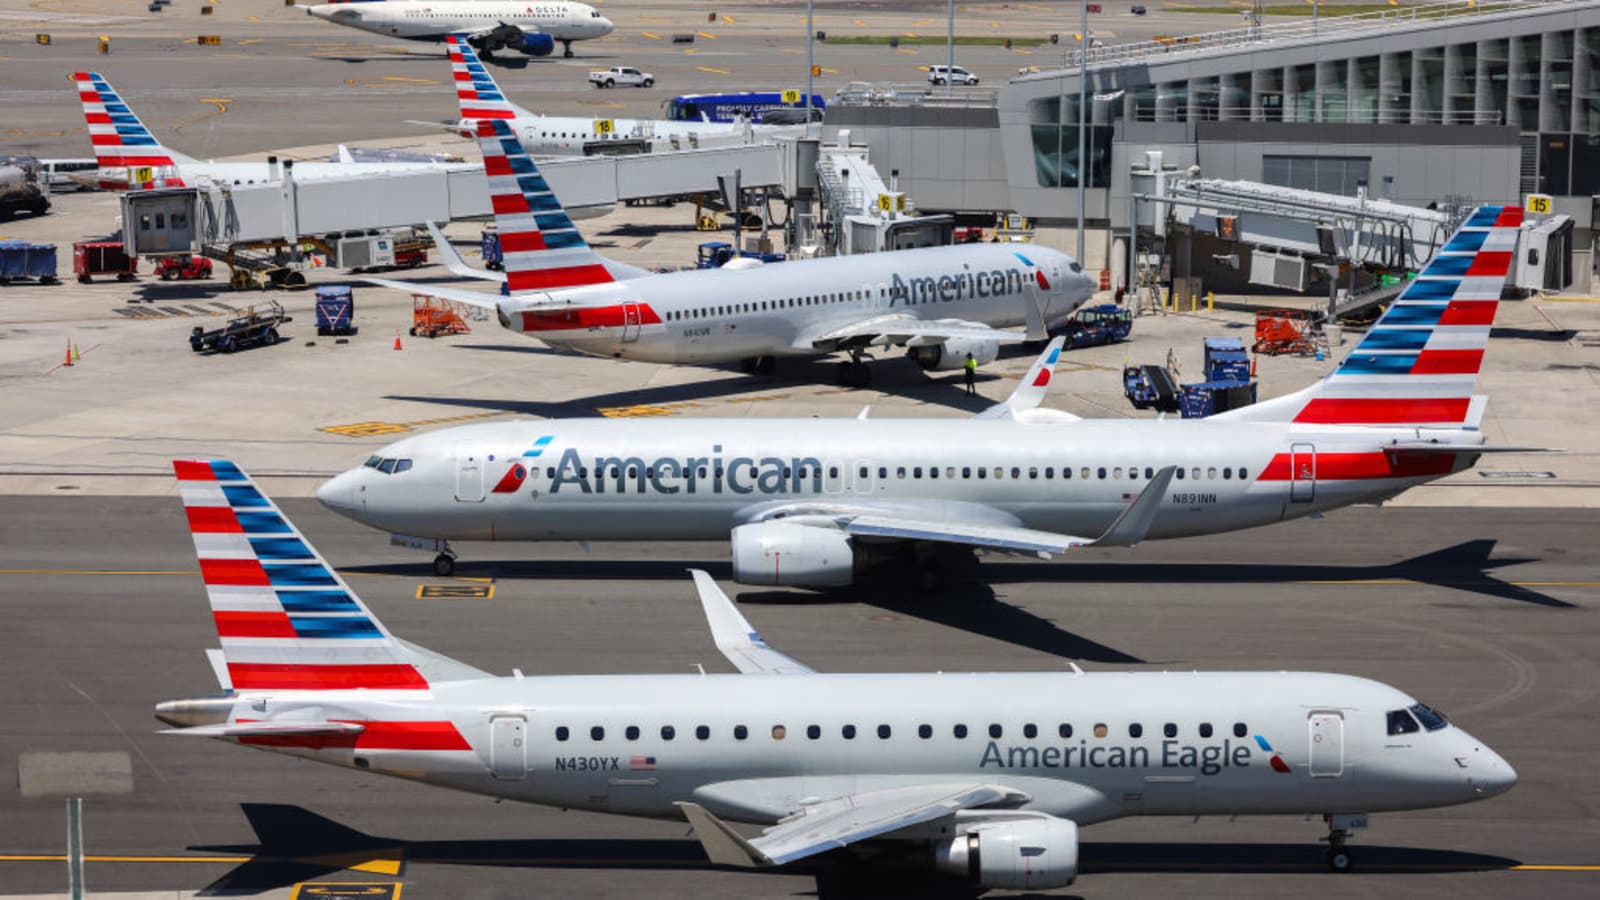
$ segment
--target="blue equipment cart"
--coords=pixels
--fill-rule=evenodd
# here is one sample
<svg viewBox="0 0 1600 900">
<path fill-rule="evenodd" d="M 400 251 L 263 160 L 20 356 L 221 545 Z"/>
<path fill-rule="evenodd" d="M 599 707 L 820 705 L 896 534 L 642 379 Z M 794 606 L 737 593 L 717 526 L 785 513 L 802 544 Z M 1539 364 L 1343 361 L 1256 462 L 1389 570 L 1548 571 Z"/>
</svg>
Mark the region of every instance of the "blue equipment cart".
<svg viewBox="0 0 1600 900">
<path fill-rule="evenodd" d="M 481 256 L 487 269 L 497 271 L 503 269 L 503 253 L 499 236 L 497 230 L 483 229 L 481 233 Z"/>
<path fill-rule="evenodd" d="M 59 284 L 57 276 L 57 249 L 54 243 L 37 243 L 21 240 L 0 241 L 0 285 L 20 279 L 36 279 L 42 284 Z"/>
<path fill-rule="evenodd" d="M 315 305 L 317 334 L 322 335 L 353 335 L 357 330 L 353 323 L 353 292 L 349 286 L 335 285 L 317 287 Z"/>
</svg>

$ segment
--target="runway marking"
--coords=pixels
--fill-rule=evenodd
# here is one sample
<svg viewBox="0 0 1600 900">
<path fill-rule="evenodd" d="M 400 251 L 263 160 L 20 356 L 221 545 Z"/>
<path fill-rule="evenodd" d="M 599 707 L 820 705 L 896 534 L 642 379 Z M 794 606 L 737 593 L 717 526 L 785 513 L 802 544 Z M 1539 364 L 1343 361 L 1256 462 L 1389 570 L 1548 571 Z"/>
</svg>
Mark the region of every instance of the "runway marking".
<svg viewBox="0 0 1600 900">
<path fill-rule="evenodd" d="M 1544 297 L 1540 298 L 1542 302 L 1582 303 L 1589 303 L 1600 302 L 1600 297 Z"/>
<path fill-rule="evenodd" d="M 479 413 L 395 423 L 374 421 L 321 427 L 316 430 L 350 437 L 363 437 L 404 432 L 422 426 L 468 421 L 499 416 L 508 414 L 504 412 L 491 412 Z"/>
<path fill-rule="evenodd" d="M 696 69 L 704 72 L 724 75 L 728 75 L 732 74 L 731 71 L 718 68 L 703 66 L 697 66 Z"/>
<path fill-rule="evenodd" d="M 736 23 L 736 19 L 732 15 L 723 14 L 721 17 L 722 20 L 730 24 Z"/>
<path fill-rule="evenodd" d="M 659 35 L 651 32 L 641 32 L 642 36 L 652 40 L 659 40 L 661 39 Z"/>
<path fill-rule="evenodd" d="M 689 48 L 683 51 L 686 54 L 694 54 L 698 52 L 698 48 Z"/>
<path fill-rule="evenodd" d="M 732 397 L 727 399 L 726 402 L 731 403 L 752 403 L 773 400 L 785 399 L 790 395 L 786 394 L 770 394 L 766 395 L 758 395 L 743 397 Z"/>
<path fill-rule="evenodd" d="M 340 900 L 344 898 L 363 897 L 386 898 L 397 900 L 401 896 L 402 883 L 396 882 L 373 883 L 367 882 L 305 882 L 294 885 L 289 896 L 289 900 L 298 900 L 302 897 L 324 897 Z"/>
<path fill-rule="evenodd" d="M 240 46 L 249 45 L 262 42 L 264 38 L 255 38 L 253 39 L 247 39 L 239 41 Z"/>
<path fill-rule="evenodd" d="M 670 405 L 642 405 L 615 407 L 600 407 L 595 410 L 604 417 L 615 418 L 629 418 L 677 415 L 679 408 L 691 404 L 672 404 Z"/>
<path fill-rule="evenodd" d="M 717 36 L 708 32 L 700 31 L 701 32 L 696 32 L 696 34 L 707 39 L 716 40 Z"/>
</svg>

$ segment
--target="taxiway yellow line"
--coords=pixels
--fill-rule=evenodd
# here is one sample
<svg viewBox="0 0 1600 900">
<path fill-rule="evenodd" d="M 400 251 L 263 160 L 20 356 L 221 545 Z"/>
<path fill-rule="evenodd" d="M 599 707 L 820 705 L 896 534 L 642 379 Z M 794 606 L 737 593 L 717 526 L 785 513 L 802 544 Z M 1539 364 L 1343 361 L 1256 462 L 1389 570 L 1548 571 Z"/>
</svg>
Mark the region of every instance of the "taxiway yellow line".
<svg viewBox="0 0 1600 900">
<path fill-rule="evenodd" d="M 251 861 L 255 857 L 245 856 L 132 856 L 88 855 L 82 858 L 87 862 L 152 863 L 200 863 L 241 864 Z M 50 854 L 20 855 L 0 855 L 0 862 L 64 862 L 69 858 L 64 854 Z"/>
</svg>

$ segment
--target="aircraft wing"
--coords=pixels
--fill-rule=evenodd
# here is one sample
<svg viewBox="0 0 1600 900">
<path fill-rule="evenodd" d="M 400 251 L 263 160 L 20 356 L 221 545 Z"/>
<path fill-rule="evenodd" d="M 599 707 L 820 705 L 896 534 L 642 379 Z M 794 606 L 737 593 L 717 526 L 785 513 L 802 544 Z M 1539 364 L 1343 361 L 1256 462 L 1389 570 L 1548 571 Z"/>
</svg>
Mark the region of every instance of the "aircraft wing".
<svg viewBox="0 0 1600 900">
<path fill-rule="evenodd" d="M 705 571 L 690 569 L 717 647 L 741 673 L 779 675 L 812 674 L 814 670 L 769 646 L 739 612 L 733 603 Z"/>
<path fill-rule="evenodd" d="M 365 729 L 360 723 L 331 721 L 290 722 L 239 722 L 168 729 L 159 733 L 209 737 L 331 736 L 358 734 Z"/>
<path fill-rule="evenodd" d="M 864 539 L 948 543 L 1013 554 L 1030 554 L 1047 557 L 1083 546 L 1133 546 L 1144 540 L 1155 520 L 1177 467 L 1169 466 L 1159 470 L 1099 537 L 1072 535 L 1020 526 L 1014 518 L 979 504 L 947 504 L 940 502 L 897 501 L 882 504 L 869 500 L 820 505 L 792 504 L 767 509 L 760 520 L 781 516 L 784 522 L 812 527 L 830 527 Z"/>
<path fill-rule="evenodd" d="M 746 839 L 697 803 L 677 802 L 713 864 L 743 867 L 777 866 L 949 816 L 959 811 L 1010 801 L 1025 801 L 1028 795 L 1000 786 L 981 784 L 930 784 L 850 795 L 810 806 L 765 831 L 760 837 Z"/>
<path fill-rule="evenodd" d="M 441 298 L 492 311 L 498 311 L 500 296 L 483 292 L 369 276 L 357 276 L 364 282 L 378 286 Z"/>
<path fill-rule="evenodd" d="M 865 319 L 840 327 L 803 333 L 792 343 L 795 349 L 828 351 L 846 344 L 865 346 L 890 345 L 932 346 L 956 338 L 998 341 L 1002 343 L 1019 343 L 1026 339 L 1023 334 L 995 329 L 982 325 L 955 319 L 927 320 L 904 314 L 890 314 Z"/>
</svg>

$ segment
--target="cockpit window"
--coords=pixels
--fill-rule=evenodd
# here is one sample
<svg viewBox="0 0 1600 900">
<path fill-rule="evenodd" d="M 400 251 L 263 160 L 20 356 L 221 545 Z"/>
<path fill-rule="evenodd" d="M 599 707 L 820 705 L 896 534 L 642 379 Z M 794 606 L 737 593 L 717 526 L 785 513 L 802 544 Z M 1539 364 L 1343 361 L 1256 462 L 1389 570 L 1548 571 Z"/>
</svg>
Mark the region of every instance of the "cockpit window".
<svg viewBox="0 0 1600 900">
<path fill-rule="evenodd" d="M 412 468 L 413 461 L 409 459 L 383 458 L 375 456 L 368 459 L 363 465 L 368 468 L 373 468 L 385 474 L 396 474 L 408 471 Z"/>
<path fill-rule="evenodd" d="M 1448 722 L 1445 716 L 1425 705 L 1419 703 L 1409 708 L 1412 713 L 1427 731 L 1432 732 L 1447 727 Z"/>
<path fill-rule="evenodd" d="M 1082 266 L 1078 262 L 1074 261 L 1069 263 L 1070 269 L 1075 273 L 1082 273 Z"/>
<path fill-rule="evenodd" d="M 1387 713 L 1387 733 L 1391 736 L 1414 733 L 1421 731 L 1417 722 L 1405 709 L 1391 711 Z"/>
</svg>

